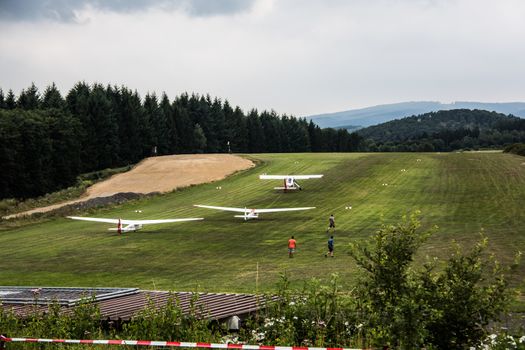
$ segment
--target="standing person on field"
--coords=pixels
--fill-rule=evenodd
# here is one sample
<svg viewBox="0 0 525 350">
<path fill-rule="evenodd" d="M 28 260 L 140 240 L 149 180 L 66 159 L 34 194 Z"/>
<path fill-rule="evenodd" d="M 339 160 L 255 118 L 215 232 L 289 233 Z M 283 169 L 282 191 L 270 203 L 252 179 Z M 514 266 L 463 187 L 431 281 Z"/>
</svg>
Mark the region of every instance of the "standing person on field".
<svg viewBox="0 0 525 350">
<path fill-rule="evenodd" d="M 325 257 L 328 257 L 329 254 L 333 259 L 334 255 L 334 240 L 332 235 L 328 240 L 328 251 L 325 255 Z"/>
<path fill-rule="evenodd" d="M 329 218 L 329 226 L 327 230 L 328 233 L 331 227 L 332 228 L 334 229 L 334 234 L 335 232 L 335 218 L 333 214 L 331 214 Z"/>
<path fill-rule="evenodd" d="M 291 236 L 291 239 L 289 239 L 288 244 L 288 248 L 289 258 L 292 258 L 296 248 L 296 239 L 295 241 L 294 236 Z"/>
</svg>

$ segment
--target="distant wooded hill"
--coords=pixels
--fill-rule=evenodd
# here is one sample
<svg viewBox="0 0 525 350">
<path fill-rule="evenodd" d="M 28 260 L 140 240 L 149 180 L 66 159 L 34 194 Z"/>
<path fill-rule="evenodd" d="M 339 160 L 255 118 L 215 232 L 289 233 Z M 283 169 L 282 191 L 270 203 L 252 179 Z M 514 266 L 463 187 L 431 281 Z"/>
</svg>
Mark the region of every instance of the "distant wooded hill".
<svg viewBox="0 0 525 350">
<path fill-rule="evenodd" d="M 501 148 L 514 143 L 525 142 L 525 119 L 482 110 L 459 109 L 455 110 L 433 112 L 391 121 L 359 130 L 356 132 L 366 140 L 361 146 L 361 149 L 372 151 L 449 151 L 461 149 L 496 148 Z"/>
<path fill-rule="evenodd" d="M 307 116 L 306 119 L 311 120 L 316 124 L 322 127 L 343 128 L 352 131 L 356 128 L 370 126 L 405 117 L 443 110 L 462 109 L 473 109 L 492 111 L 505 114 L 512 114 L 512 115 L 525 118 L 525 103 L 521 102 L 505 103 L 460 102 L 454 102 L 449 104 L 445 104 L 438 102 L 424 101 L 418 102 L 407 102 L 381 105 L 359 109 L 350 110 L 339 112 Z"/>
</svg>

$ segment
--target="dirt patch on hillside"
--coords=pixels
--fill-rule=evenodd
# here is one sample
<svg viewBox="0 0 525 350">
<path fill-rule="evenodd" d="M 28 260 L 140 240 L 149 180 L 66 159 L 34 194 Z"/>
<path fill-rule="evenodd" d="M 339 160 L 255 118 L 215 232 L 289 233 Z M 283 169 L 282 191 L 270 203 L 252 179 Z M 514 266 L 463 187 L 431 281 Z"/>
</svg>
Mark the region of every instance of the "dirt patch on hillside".
<svg viewBox="0 0 525 350">
<path fill-rule="evenodd" d="M 177 188 L 220 180 L 235 172 L 253 167 L 255 164 L 249 160 L 237 156 L 226 154 L 200 154 L 196 155 L 174 155 L 148 158 L 144 160 L 128 172 L 115 175 L 108 179 L 90 187 L 84 196 L 79 199 L 15 214 L 5 217 L 10 218 L 55 210 L 64 206 L 78 203 L 101 197 L 110 197 L 120 193 L 131 192 L 141 194 L 145 194 L 157 192 L 169 192 Z"/>
<path fill-rule="evenodd" d="M 176 155 L 148 158 L 140 163 L 129 172 L 118 174 L 105 181 L 95 184 L 88 189 L 87 196 L 92 198 L 111 195 L 122 192 L 130 192 L 146 194 L 153 192 L 168 192 L 180 187 L 205 183 L 221 179 L 237 171 L 249 168 L 254 166 L 253 162 L 243 158 L 227 154 L 206 154 L 202 155 Z"/>
</svg>

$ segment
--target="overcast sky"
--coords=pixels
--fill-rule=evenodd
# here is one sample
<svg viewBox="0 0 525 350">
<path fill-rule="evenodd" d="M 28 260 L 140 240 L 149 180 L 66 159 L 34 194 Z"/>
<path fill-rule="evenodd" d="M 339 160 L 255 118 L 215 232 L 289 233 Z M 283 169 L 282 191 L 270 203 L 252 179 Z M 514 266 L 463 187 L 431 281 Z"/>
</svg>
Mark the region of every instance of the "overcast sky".
<svg viewBox="0 0 525 350">
<path fill-rule="evenodd" d="M 0 87 L 5 91 L 12 89 L 17 93 L 33 82 L 42 90 L 53 81 L 65 93 L 78 81 L 123 85 L 139 91 L 143 97 L 146 92 L 167 93 L 170 99 L 183 92 L 210 93 L 245 109 L 273 109 L 279 113 L 299 116 L 336 111 L 394 102 L 428 100 L 445 102 L 458 101 L 508 102 L 525 100 L 525 0 L 252 0 L 150 0 L 0 0 Z"/>
</svg>

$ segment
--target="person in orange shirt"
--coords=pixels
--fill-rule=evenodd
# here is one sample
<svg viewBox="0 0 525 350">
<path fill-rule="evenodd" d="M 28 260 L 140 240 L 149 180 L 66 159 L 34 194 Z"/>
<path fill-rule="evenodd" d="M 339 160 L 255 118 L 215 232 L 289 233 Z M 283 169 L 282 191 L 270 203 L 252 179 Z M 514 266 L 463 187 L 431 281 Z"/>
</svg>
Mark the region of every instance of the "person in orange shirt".
<svg viewBox="0 0 525 350">
<path fill-rule="evenodd" d="M 289 258 L 292 258 L 296 248 L 296 239 L 295 241 L 294 236 L 291 236 L 291 239 L 289 239 L 288 244 L 288 248 Z"/>
</svg>

